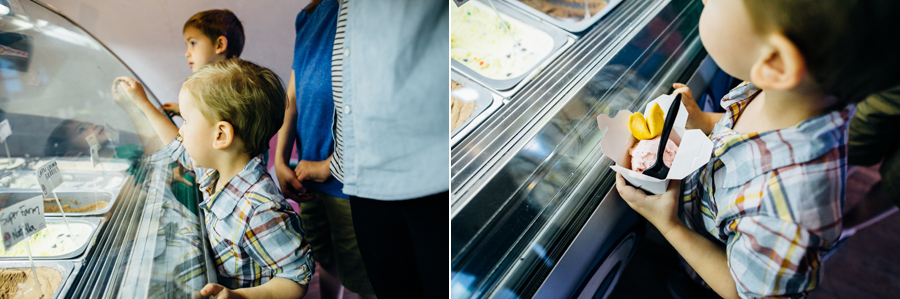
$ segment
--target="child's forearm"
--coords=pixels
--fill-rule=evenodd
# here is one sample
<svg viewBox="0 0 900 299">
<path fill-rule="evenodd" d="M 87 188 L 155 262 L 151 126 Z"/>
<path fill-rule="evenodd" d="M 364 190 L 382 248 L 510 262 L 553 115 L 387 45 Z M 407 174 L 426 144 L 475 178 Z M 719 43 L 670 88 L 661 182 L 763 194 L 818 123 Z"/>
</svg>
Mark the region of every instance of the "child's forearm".
<svg viewBox="0 0 900 299">
<path fill-rule="evenodd" d="M 149 126 L 144 115 L 140 109 L 133 106 L 129 108 L 125 108 L 126 114 L 132 122 L 142 143 L 146 153 L 153 153 L 162 149 L 166 145 L 161 143 L 161 141 L 154 129 Z"/>
<path fill-rule="evenodd" d="M 715 243 L 689 228 L 682 223 L 671 228 L 664 233 L 664 237 L 713 290 L 718 294 L 724 298 L 739 298 L 736 288 L 736 284 L 731 275 L 728 268 L 727 259 L 725 250 Z"/>
<path fill-rule="evenodd" d="M 165 144 L 169 144 L 174 140 L 178 133 L 178 128 L 159 110 L 148 101 L 142 101 L 136 104 L 147 118 L 160 140 Z"/>
<path fill-rule="evenodd" d="M 724 115 L 724 113 L 704 112 L 703 115 L 704 123 L 703 121 L 704 126 L 700 128 L 704 133 L 708 135 L 711 133 L 715 126 Z"/>
<path fill-rule="evenodd" d="M 288 279 L 276 277 L 262 285 L 256 287 L 237 289 L 233 291 L 245 298 L 258 298 L 262 299 L 269 298 L 301 298 L 305 296 L 308 286 L 306 285 L 301 285 Z"/>
</svg>

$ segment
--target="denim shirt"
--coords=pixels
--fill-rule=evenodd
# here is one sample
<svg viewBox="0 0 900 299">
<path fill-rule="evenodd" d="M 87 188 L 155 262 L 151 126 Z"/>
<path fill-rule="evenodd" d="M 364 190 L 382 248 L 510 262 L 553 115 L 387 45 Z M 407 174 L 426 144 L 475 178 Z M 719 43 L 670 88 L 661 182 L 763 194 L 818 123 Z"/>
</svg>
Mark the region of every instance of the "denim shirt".
<svg viewBox="0 0 900 299">
<path fill-rule="evenodd" d="M 349 5 L 348 22 L 343 55 L 343 146 L 344 194 L 380 200 L 399 200 L 423 197 L 449 190 L 449 115 L 448 111 L 449 51 L 449 16 L 448 3 L 441 1 L 355 1 Z"/>
</svg>

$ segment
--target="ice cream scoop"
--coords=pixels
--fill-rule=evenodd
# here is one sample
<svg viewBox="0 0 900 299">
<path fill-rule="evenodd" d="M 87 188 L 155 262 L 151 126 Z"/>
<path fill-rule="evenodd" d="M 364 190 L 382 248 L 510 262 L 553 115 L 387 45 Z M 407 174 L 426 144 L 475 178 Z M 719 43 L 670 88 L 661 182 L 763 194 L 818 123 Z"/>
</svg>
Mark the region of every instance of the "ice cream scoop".
<svg viewBox="0 0 900 299">
<path fill-rule="evenodd" d="M 641 172 L 653 166 L 657 159 L 657 150 L 659 146 L 660 138 L 658 137 L 647 140 L 642 140 L 635 144 L 629 151 L 631 155 L 631 169 L 636 172 Z M 670 138 L 666 143 L 663 159 L 665 165 L 671 167 L 678 148 Z"/>
</svg>

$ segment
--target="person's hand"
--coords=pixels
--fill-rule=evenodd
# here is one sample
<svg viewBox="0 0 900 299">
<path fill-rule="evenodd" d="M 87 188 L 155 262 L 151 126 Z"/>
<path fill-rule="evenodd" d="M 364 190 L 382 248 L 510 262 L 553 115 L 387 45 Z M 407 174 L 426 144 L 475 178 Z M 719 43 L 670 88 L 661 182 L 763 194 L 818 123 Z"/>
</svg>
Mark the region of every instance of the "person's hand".
<svg viewBox="0 0 900 299">
<path fill-rule="evenodd" d="M 201 289 L 200 294 L 202 296 L 210 296 L 216 299 L 243 299 L 244 297 L 236 291 L 229 289 L 221 285 L 209 283 Z"/>
<path fill-rule="evenodd" d="M 283 194 L 287 198 L 294 200 L 296 202 L 301 202 L 300 193 L 306 193 L 305 189 L 301 183 L 297 178 L 295 172 L 286 164 L 282 162 L 280 163 L 276 161 L 274 164 L 277 178 Z"/>
<path fill-rule="evenodd" d="M 144 90 L 142 85 L 138 82 L 131 78 L 126 76 L 116 77 L 113 87 L 114 91 L 114 95 L 118 95 L 115 91 L 116 86 L 119 85 L 127 96 L 129 96 L 132 102 L 140 106 L 144 104 L 150 104 L 149 100 Z M 117 99 L 117 101 L 122 101 L 122 99 Z"/>
<path fill-rule="evenodd" d="M 680 93 L 682 96 L 681 100 L 688 113 L 688 118 L 684 129 L 699 129 L 704 130 L 708 126 L 707 119 L 704 114 L 705 114 L 699 107 L 693 96 L 691 91 L 685 84 L 679 83 L 674 83 L 673 86 L 675 89 L 672 94 L 674 96 Z"/>
<path fill-rule="evenodd" d="M 162 106 L 163 111 L 169 115 L 170 117 L 179 116 L 180 116 L 180 111 L 179 104 L 175 103 L 164 103 Z"/>
<path fill-rule="evenodd" d="M 670 229 L 675 227 L 681 223 L 677 215 L 679 195 L 681 191 L 681 180 L 671 180 L 667 189 L 663 194 L 657 195 L 648 195 L 641 190 L 628 185 L 622 174 L 616 173 L 616 187 L 619 194 L 630 207 L 650 221 L 664 236 Z"/>
<path fill-rule="evenodd" d="M 330 166 L 330 159 L 322 161 L 313 161 L 301 160 L 298 164 L 294 171 L 296 175 L 297 180 L 303 181 L 306 180 L 311 180 L 317 182 L 323 182 L 331 177 Z"/>
</svg>

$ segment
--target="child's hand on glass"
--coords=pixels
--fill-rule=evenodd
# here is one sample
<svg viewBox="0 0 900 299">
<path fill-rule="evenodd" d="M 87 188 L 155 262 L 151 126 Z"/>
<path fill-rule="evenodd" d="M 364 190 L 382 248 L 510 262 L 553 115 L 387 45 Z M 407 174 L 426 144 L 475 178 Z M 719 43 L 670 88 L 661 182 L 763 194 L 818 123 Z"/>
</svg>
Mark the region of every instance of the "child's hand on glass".
<svg viewBox="0 0 900 299">
<path fill-rule="evenodd" d="M 616 187 L 619 194 L 630 207 L 643 216 L 655 226 L 663 235 L 671 229 L 682 223 L 678 216 L 678 203 L 679 195 L 681 191 L 681 180 L 671 180 L 667 189 L 663 194 L 657 195 L 648 195 L 641 190 L 628 185 L 622 174 L 616 173 Z"/>
<path fill-rule="evenodd" d="M 121 101 L 125 99 L 118 99 L 118 93 L 114 91 L 117 86 L 121 88 L 124 93 L 129 97 L 133 103 L 139 106 L 146 104 L 150 104 L 149 100 L 141 84 L 133 79 L 126 76 L 116 78 L 113 86 L 114 90 L 113 94 L 116 95 L 117 101 Z"/>
</svg>

